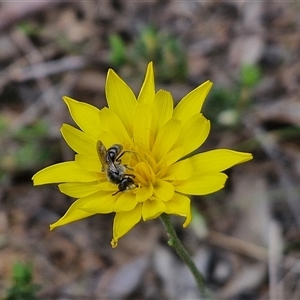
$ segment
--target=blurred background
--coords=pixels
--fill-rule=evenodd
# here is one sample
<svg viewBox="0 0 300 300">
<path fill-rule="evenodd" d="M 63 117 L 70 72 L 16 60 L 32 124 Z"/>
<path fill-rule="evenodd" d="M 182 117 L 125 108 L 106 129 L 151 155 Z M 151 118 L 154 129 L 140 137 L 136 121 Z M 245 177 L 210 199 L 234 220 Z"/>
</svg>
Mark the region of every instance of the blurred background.
<svg viewBox="0 0 300 300">
<path fill-rule="evenodd" d="M 179 1 L 172 0 L 134 1 L 109 0 L 104 1 L 55 1 L 22 2 L 4 1 L 0 2 L 0 299 L 12 300 L 59 299 L 200 299 L 192 277 L 169 246 L 162 224 L 157 220 L 141 223 L 121 239 L 117 248 L 113 250 L 110 245 L 113 215 L 98 215 L 49 232 L 49 225 L 63 215 L 73 200 L 60 194 L 56 186 L 32 187 L 31 177 L 36 171 L 51 164 L 73 159 L 74 155 L 62 139 L 59 130 L 63 122 L 73 124 L 61 97 L 65 95 L 90 103 L 100 108 L 106 105 L 104 88 L 107 69 L 112 68 L 138 93 L 148 61 L 154 61 L 157 90 L 162 88 L 170 91 L 175 101 L 206 80 L 214 81 L 214 85 L 202 111 L 212 122 L 212 132 L 200 151 L 223 147 L 253 153 L 254 160 L 226 172 L 230 177 L 225 188 L 220 192 L 204 197 L 193 198 L 193 223 L 186 229 L 182 229 L 183 218 L 173 218 L 178 235 L 195 260 L 217 299 L 300 299 L 300 186 L 300 3 L 296 1 Z"/>
</svg>

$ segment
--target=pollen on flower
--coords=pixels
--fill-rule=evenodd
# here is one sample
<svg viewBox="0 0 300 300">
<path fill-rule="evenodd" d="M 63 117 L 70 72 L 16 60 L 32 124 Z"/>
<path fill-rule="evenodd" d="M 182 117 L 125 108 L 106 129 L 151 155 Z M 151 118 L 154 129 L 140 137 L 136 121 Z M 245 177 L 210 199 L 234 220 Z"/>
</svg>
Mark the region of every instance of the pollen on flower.
<svg viewBox="0 0 300 300">
<path fill-rule="evenodd" d="M 150 183 L 155 184 L 155 175 L 153 171 L 149 165 L 144 162 L 140 162 L 136 164 L 134 168 L 134 173 L 136 177 L 136 180 L 143 186 L 148 186 Z"/>
<path fill-rule="evenodd" d="M 130 148 L 131 150 L 125 150 L 125 152 L 128 152 L 128 155 L 124 157 L 124 163 L 127 167 L 127 171 L 134 175 L 134 180 L 137 185 L 137 188 L 139 188 L 151 185 L 155 185 L 156 180 L 158 177 L 159 169 L 151 151 L 139 145 L 133 143 Z M 123 159 L 122 162 L 123 164 Z"/>
</svg>

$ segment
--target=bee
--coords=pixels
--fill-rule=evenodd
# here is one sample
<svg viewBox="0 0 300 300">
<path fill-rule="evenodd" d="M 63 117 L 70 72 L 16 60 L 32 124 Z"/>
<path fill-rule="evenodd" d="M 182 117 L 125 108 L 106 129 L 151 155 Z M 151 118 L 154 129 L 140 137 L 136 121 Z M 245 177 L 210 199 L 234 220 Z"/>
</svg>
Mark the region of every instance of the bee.
<svg viewBox="0 0 300 300">
<path fill-rule="evenodd" d="M 133 189 L 137 186 L 132 178 L 136 177 L 132 174 L 125 174 L 128 167 L 125 165 L 121 164 L 121 158 L 125 153 L 131 151 L 123 151 L 122 145 L 118 144 L 113 144 L 110 148 L 106 149 L 102 142 L 99 140 L 97 143 L 97 151 L 102 167 L 101 171 L 106 173 L 107 180 L 117 185 L 119 190 L 112 195 L 115 195 L 119 193 L 131 189 Z"/>
</svg>

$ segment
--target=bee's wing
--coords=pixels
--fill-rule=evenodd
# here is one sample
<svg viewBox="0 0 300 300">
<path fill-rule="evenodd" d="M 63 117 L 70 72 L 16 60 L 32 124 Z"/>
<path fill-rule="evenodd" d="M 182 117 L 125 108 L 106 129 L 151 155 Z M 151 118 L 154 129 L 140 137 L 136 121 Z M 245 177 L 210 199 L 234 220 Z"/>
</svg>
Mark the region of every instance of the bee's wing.
<svg viewBox="0 0 300 300">
<path fill-rule="evenodd" d="M 105 147 L 102 142 L 103 141 L 98 140 L 97 143 L 96 148 L 100 161 L 102 165 L 102 171 L 104 171 L 106 169 L 107 165 L 106 158 L 106 154 L 107 152 Z"/>
</svg>

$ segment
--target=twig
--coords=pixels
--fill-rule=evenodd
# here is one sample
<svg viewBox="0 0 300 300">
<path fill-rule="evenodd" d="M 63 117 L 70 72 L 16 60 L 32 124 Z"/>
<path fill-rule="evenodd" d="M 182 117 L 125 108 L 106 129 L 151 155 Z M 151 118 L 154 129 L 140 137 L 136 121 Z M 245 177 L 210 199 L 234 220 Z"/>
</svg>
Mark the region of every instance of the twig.
<svg viewBox="0 0 300 300">
<path fill-rule="evenodd" d="M 3 7 L 0 11 L 0 31 L 2 31 L 26 18 L 47 9 L 52 6 L 56 6 L 67 1 L 62 0 L 56 0 L 54 1 L 37 1 L 29 2 L 27 1 L 22 3 L 21 1 L 12 6 L 11 4 Z"/>
<path fill-rule="evenodd" d="M 285 157 L 280 148 L 274 136 L 265 131 L 260 125 L 259 127 L 258 121 L 254 114 L 244 120 L 246 127 L 250 129 L 253 133 L 253 135 L 270 158 L 272 160 L 275 162 L 274 165 L 278 175 L 279 181 L 281 185 L 285 190 L 286 199 L 290 209 L 290 211 L 297 225 L 298 229 L 300 229 L 300 215 L 299 196 L 294 186 L 297 186 L 296 183 L 293 186 L 293 180 L 289 174 L 287 170 L 286 164 Z"/>
<path fill-rule="evenodd" d="M 242 255 L 248 256 L 248 257 L 256 259 L 263 262 L 267 262 L 268 260 L 268 250 L 265 248 L 246 241 L 244 241 L 238 238 L 229 236 L 212 230 L 209 233 L 208 237 L 208 241 L 212 244 L 225 248 L 231 251 L 236 252 Z"/>
<path fill-rule="evenodd" d="M 279 226 L 275 221 L 271 221 L 269 224 L 268 236 L 269 235 L 268 241 L 269 255 L 268 263 L 269 281 L 269 291 L 270 299 L 284 299 L 283 294 L 283 284 L 280 280 L 281 275 L 280 273 L 282 269 L 282 261 L 283 243 L 281 234 Z"/>
<path fill-rule="evenodd" d="M 45 108 L 48 108 L 51 113 L 52 118 L 56 117 L 60 114 L 62 105 L 62 101 L 58 101 L 59 98 L 58 93 L 59 88 L 53 86 L 52 82 L 47 78 L 47 66 L 45 62 L 42 54 L 31 42 L 26 35 L 19 31 L 14 31 L 11 35 L 12 39 L 21 51 L 23 51 L 27 60 L 32 66 L 27 68 L 31 68 L 33 74 L 34 73 L 45 74 L 42 77 L 36 76 L 36 78 L 31 78 L 37 80 L 37 84 L 41 92 L 39 99 L 36 99 L 35 103 L 25 110 L 21 116 L 18 120 L 12 124 L 12 130 L 17 130 L 21 127 L 37 119 Z M 60 86 L 63 87 L 63 83 L 60 83 Z M 38 69 L 36 69 L 36 65 L 39 65 Z"/>
<path fill-rule="evenodd" d="M 44 78 L 51 75 L 62 73 L 68 71 L 81 69 L 85 67 L 86 63 L 82 56 L 70 56 L 68 57 L 64 57 L 60 59 L 53 61 L 44 62 L 19 69 L 11 75 L 11 79 L 17 81 L 21 82 L 29 80 L 35 80 Z"/>
</svg>

